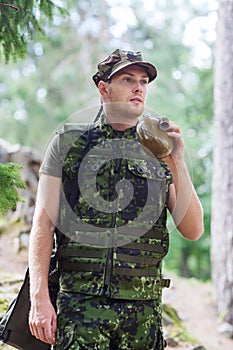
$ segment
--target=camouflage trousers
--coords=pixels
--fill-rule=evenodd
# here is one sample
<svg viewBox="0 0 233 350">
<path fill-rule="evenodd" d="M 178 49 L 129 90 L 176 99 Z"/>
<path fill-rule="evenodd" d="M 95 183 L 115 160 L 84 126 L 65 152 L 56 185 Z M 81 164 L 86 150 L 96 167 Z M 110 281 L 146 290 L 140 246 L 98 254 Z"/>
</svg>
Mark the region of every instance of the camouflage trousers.
<svg viewBox="0 0 233 350">
<path fill-rule="evenodd" d="M 165 346 L 165 342 L 162 335 L 161 314 L 161 301 L 155 300 L 133 300 L 113 299 L 102 296 L 90 296 L 77 293 L 67 292 L 59 292 L 57 301 L 58 311 L 58 325 L 56 350 L 122 350 L 126 349 L 141 350 L 163 350 Z"/>
</svg>

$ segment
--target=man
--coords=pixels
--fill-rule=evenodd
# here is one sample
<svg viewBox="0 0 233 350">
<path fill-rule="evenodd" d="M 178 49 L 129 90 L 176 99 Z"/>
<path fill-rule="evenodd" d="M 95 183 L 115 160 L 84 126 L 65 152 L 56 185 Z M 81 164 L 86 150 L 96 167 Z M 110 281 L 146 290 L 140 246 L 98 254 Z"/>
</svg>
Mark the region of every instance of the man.
<svg viewBox="0 0 233 350">
<path fill-rule="evenodd" d="M 148 84 L 156 78 L 157 70 L 151 63 L 143 61 L 140 53 L 123 51 L 118 49 L 98 65 L 98 72 L 92 77 L 100 93 L 103 110 L 93 127 L 90 135 L 88 131 L 71 138 L 71 145 L 67 149 L 67 139 L 75 133 L 62 132 L 54 138 L 42 163 L 37 200 L 30 240 L 29 255 L 31 309 L 29 319 L 31 332 L 36 338 L 53 345 L 60 350 L 71 349 L 94 350 L 153 349 L 160 350 L 165 348 L 161 323 L 161 295 L 163 287 L 168 287 L 169 282 L 161 277 L 161 259 L 167 254 L 169 237 L 166 228 L 166 210 L 170 211 L 178 229 L 184 237 L 190 240 L 197 240 L 203 232 L 203 217 L 202 208 L 190 179 L 184 160 L 184 144 L 179 127 L 171 121 L 168 134 L 173 139 L 173 151 L 163 160 L 158 160 L 147 153 L 140 145 L 137 135 L 136 128 L 139 118 L 143 114 L 147 96 Z M 48 274 L 50 258 L 54 240 L 55 226 L 56 232 L 57 255 L 60 278 L 60 289 L 57 299 L 57 313 L 50 301 L 48 286 Z"/>
</svg>

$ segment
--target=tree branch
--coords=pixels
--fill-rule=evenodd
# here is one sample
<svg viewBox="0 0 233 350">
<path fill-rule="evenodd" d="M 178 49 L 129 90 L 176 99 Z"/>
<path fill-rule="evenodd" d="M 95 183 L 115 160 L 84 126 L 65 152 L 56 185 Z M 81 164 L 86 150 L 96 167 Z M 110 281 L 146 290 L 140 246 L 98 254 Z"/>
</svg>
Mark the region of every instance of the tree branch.
<svg viewBox="0 0 233 350">
<path fill-rule="evenodd" d="M 0 6 L 8 7 L 13 9 L 17 11 L 21 10 L 17 7 L 13 5 L 4 3 L 0 3 Z"/>
</svg>

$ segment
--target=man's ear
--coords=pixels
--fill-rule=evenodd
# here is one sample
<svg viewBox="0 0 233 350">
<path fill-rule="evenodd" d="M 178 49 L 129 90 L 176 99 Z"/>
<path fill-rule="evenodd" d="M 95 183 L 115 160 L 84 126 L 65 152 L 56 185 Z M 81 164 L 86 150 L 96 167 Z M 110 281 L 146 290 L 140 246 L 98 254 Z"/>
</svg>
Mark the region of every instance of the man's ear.
<svg viewBox="0 0 233 350">
<path fill-rule="evenodd" d="M 106 82 L 102 81 L 101 80 L 98 84 L 98 89 L 103 99 L 105 99 L 108 95 L 108 84 Z"/>
</svg>

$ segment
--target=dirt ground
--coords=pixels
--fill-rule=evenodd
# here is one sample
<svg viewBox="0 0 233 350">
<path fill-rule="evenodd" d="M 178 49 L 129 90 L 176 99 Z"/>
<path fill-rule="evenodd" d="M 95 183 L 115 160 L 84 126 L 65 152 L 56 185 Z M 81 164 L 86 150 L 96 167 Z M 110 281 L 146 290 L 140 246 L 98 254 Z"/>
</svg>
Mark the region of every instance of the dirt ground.
<svg viewBox="0 0 233 350">
<path fill-rule="evenodd" d="M 191 350 L 195 349 L 199 350 L 197 346 L 203 346 L 207 350 L 233 350 L 233 340 L 226 338 L 218 333 L 218 327 L 220 323 L 218 317 L 216 305 L 214 297 L 213 286 L 209 283 L 202 283 L 196 280 L 177 277 L 167 273 L 168 277 L 171 277 L 172 283 L 169 289 L 164 288 L 163 302 L 171 305 L 177 312 L 179 316 L 183 321 L 190 335 L 197 340 L 193 345 L 181 343 L 174 347 L 169 346 L 165 349 L 172 350 L 172 349 L 179 350 Z M 5 235 L 0 235 L 0 285 L 4 275 L 14 275 L 16 279 L 22 277 L 25 271 L 27 264 L 27 249 L 23 249 L 20 253 L 16 253 L 18 242 L 14 238 L 11 240 Z M 0 345 L 0 349 L 12 349 L 12 347 L 4 346 Z M 166 339 L 166 326 L 163 333 Z"/>
<path fill-rule="evenodd" d="M 201 283 L 198 281 L 190 279 L 184 279 L 173 275 L 172 280 L 172 286 L 168 289 L 164 290 L 164 294 L 163 301 L 172 305 L 177 311 L 180 317 L 184 322 L 186 327 L 191 335 L 198 341 L 196 345 L 202 345 L 208 350 L 233 350 L 233 339 L 229 339 L 219 334 L 218 329 L 220 322 L 218 316 L 213 287 L 210 283 Z M 177 350 L 183 349 L 192 350 L 196 347 L 191 345 L 180 345 L 175 348 Z M 175 349 L 171 347 L 168 347 L 168 350 Z"/>
</svg>

